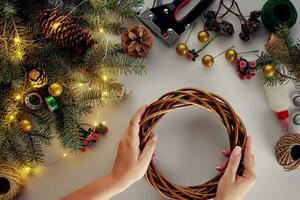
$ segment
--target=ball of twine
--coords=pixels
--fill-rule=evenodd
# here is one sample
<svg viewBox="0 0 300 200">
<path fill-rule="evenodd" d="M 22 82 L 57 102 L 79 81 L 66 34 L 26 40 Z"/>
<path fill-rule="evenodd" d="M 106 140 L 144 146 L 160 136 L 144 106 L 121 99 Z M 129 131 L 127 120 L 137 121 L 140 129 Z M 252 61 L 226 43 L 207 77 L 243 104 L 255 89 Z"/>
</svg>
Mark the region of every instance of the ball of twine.
<svg viewBox="0 0 300 200">
<path fill-rule="evenodd" d="M 164 95 L 147 107 L 140 124 L 140 136 L 141 144 L 140 148 L 143 149 L 153 130 L 158 123 L 166 113 L 183 108 L 196 107 L 203 108 L 215 114 L 222 122 L 226 128 L 228 133 L 229 143 L 231 151 L 236 145 L 241 146 L 244 150 L 247 135 L 245 126 L 228 102 L 221 97 L 204 91 L 192 88 L 186 88 L 171 92 Z M 210 199 L 215 197 L 218 182 L 222 175 L 218 175 L 210 180 L 200 185 L 192 186 L 183 186 L 173 183 L 159 171 L 152 160 L 145 176 L 149 183 L 163 196 L 170 199 L 188 200 L 193 199 Z M 239 172 L 241 172 L 242 168 L 240 165 Z"/>
<path fill-rule="evenodd" d="M 297 17 L 298 16 L 297 11 L 295 7 L 291 1 L 287 0 L 268 0 L 264 5 L 262 9 L 262 21 L 268 30 L 272 32 L 276 31 L 277 28 L 283 25 L 284 25 L 290 28 L 296 23 Z"/>
<path fill-rule="evenodd" d="M 283 165 L 284 170 L 289 171 L 293 170 L 300 169 L 300 134 L 286 134 L 279 139 L 275 147 L 275 155 L 278 162 L 282 167 Z"/>
<path fill-rule="evenodd" d="M 20 193 L 24 185 L 24 180 L 22 176 L 18 171 L 18 170 L 10 165 L 6 164 L 1 164 L 0 167 L 0 200 L 6 200 L 15 199 Z"/>
</svg>

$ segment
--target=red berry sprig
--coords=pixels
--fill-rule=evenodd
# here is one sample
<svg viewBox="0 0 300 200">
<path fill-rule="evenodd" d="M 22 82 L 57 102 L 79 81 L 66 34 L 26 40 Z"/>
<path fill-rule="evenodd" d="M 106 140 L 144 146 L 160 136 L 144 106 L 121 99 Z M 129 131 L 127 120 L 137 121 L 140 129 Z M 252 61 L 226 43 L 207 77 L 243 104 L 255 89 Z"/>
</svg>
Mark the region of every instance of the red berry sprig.
<svg viewBox="0 0 300 200">
<path fill-rule="evenodd" d="M 255 76 L 257 63 L 255 62 L 257 61 L 248 61 L 245 59 L 241 57 L 237 59 L 236 59 L 235 63 L 237 67 L 237 69 L 236 70 L 240 78 L 240 79 L 244 80 L 245 79 L 250 80 Z"/>
</svg>

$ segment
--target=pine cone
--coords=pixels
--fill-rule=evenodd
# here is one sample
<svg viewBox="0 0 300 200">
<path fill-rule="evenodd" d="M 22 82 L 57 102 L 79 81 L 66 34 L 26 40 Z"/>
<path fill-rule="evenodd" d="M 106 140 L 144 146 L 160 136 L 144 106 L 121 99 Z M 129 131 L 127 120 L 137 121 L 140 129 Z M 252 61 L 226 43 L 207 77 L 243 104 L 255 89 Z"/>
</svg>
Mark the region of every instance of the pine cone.
<svg viewBox="0 0 300 200">
<path fill-rule="evenodd" d="M 144 26 L 140 24 L 134 24 L 128 28 L 126 32 L 121 33 L 122 46 L 125 52 L 132 56 L 138 57 L 142 57 L 146 55 L 149 51 L 152 45 L 153 41 L 152 35 L 151 34 L 149 30 Z"/>
<path fill-rule="evenodd" d="M 98 42 L 90 35 L 90 33 L 84 30 L 69 17 L 64 16 L 62 12 L 56 8 L 49 8 L 44 10 L 39 14 L 38 21 L 38 26 L 47 39 L 48 38 L 53 41 L 61 47 L 70 49 L 78 55 L 83 55 L 86 51 L 86 50 Z"/>
<path fill-rule="evenodd" d="M 288 49 L 283 39 L 279 37 L 276 33 L 272 33 L 270 37 L 267 41 L 265 45 L 265 48 L 267 52 L 271 55 L 275 57 L 281 58 L 287 56 L 288 54 Z"/>
</svg>

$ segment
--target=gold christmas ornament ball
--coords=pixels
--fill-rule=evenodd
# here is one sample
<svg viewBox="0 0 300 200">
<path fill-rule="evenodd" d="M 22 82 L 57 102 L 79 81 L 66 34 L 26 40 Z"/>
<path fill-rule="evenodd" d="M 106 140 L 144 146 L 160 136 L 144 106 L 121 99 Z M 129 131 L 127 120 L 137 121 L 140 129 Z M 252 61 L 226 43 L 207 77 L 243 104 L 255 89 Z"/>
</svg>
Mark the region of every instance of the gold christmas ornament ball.
<svg viewBox="0 0 300 200">
<path fill-rule="evenodd" d="M 48 88 L 48 90 L 49 94 L 55 97 L 60 96 L 62 94 L 63 90 L 63 88 L 61 84 L 57 83 L 52 83 Z"/>
<path fill-rule="evenodd" d="M 202 57 L 202 63 L 204 66 L 209 68 L 210 67 L 214 64 L 214 57 L 210 55 L 206 55 Z"/>
<path fill-rule="evenodd" d="M 237 58 L 238 54 L 237 53 L 234 49 L 229 49 L 225 52 L 225 56 L 226 60 L 230 62 L 234 62 Z"/>
<path fill-rule="evenodd" d="M 30 132 L 32 129 L 32 124 L 29 120 L 25 119 L 24 119 L 19 122 L 19 126 L 20 130 L 24 131 L 25 132 Z"/>
<path fill-rule="evenodd" d="M 183 56 L 187 54 L 188 50 L 188 48 L 186 44 L 184 43 L 179 43 L 176 47 L 176 53 L 181 56 Z"/>
<path fill-rule="evenodd" d="M 273 77 L 276 73 L 276 71 L 274 65 L 270 64 L 267 64 L 263 66 L 263 74 L 264 76 L 269 78 Z"/>
<path fill-rule="evenodd" d="M 204 43 L 208 42 L 210 36 L 208 31 L 205 31 L 203 30 L 199 32 L 197 36 L 197 37 L 199 41 L 200 42 Z"/>
</svg>

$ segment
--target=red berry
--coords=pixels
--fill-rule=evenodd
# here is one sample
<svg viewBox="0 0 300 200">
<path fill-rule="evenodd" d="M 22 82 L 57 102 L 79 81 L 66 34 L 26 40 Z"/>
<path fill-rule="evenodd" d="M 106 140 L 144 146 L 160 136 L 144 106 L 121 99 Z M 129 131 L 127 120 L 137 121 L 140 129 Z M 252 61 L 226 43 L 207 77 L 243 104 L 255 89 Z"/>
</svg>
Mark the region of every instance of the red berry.
<svg viewBox="0 0 300 200">
<path fill-rule="evenodd" d="M 85 152 L 86 151 L 86 147 L 80 147 L 80 151 L 83 152 Z"/>
<path fill-rule="evenodd" d="M 189 53 L 186 55 L 186 57 L 187 59 L 192 60 L 193 58 L 193 54 Z"/>
<path fill-rule="evenodd" d="M 92 136 L 93 140 L 97 141 L 99 137 L 99 135 L 97 134 L 93 134 Z"/>
<path fill-rule="evenodd" d="M 251 69 L 249 70 L 250 74 L 254 75 L 256 71 L 255 69 Z"/>
<path fill-rule="evenodd" d="M 88 143 L 88 139 L 87 141 L 86 139 L 82 141 L 82 143 L 83 145 L 87 145 Z"/>
<path fill-rule="evenodd" d="M 252 78 L 251 74 L 247 74 L 246 77 L 246 79 L 251 80 Z"/>
<path fill-rule="evenodd" d="M 245 60 L 241 60 L 243 61 L 240 61 L 239 66 L 240 64 L 240 68 L 245 68 L 247 66 L 247 62 Z"/>
<path fill-rule="evenodd" d="M 92 134 L 88 134 L 86 138 L 88 140 L 86 141 L 91 141 L 93 139 Z"/>
<path fill-rule="evenodd" d="M 243 80 L 245 79 L 245 76 L 241 74 L 239 74 L 240 79 Z"/>
<path fill-rule="evenodd" d="M 255 68 L 257 64 L 256 65 L 256 61 L 251 61 L 250 63 L 250 67 Z"/>
<path fill-rule="evenodd" d="M 240 62 L 240 58 L 238 58 L 235 60 L 235 64 L 237 64 L 237 66 Z"/>
<path fill-rule="evenodd" d="M 106 127 L 104 127 L 103 132 L 104 134 L 108 132 L 108 128 Z"/>
</svg>

